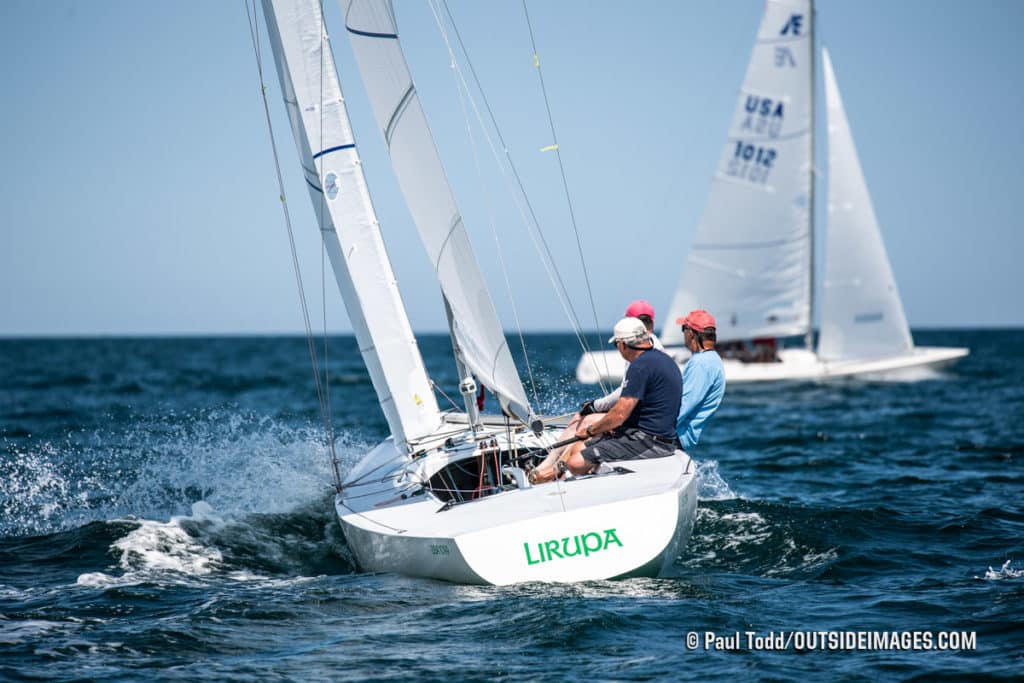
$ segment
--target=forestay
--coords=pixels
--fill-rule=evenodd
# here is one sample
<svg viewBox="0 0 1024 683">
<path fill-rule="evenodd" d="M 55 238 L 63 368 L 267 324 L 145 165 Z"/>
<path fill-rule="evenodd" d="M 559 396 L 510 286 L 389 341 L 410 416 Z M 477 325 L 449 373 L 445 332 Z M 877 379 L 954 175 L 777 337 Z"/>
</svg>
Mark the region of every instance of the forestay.
<svg viewBox="0 0 1024 683">
<path fill-rule="evenodd" d="M 531 422 L 531 410 L 460 214 L 451 191 L 426 120 L 399 41 L 392 5 L 388 0 L 341 0 L 350 39 L 377 122 L 383 133 L 397 179 L 453 315 L 452 330 L 462 354 L 462 359 L 479 381 L 494 391 L 505 410 L 524 422 Z"/>
<path fill-rule="evenodd" d="M 278 72 L 291 125 L 321 232 L 359 347 L 394 438 L 401 448 L 409 441 L 435 432 L 440 424 L 440 413 L 397 287 L 363 175 L 329 43 L 326 38 L 319 0 L 262 0 Z"/>
<path fill-rule="evenodd" d="M 695 307 L 712 310 L 718 322 L 718 341 L 768 336 L 804 335 L 810 327 L 811 291 L 812 94 L 813 24 L 809 0 L 785 2 L 769 0 L 739 95 L 737 106 L 706 205 L 661 337 L 666 345 L 682 343 L 682 335 L 673 321 Z"/>
<path fill-rule="evenodd" d="M 903 354 L 913 348 L 913 342 L 861 168 L 828 53 L 823 49 L 824 79 L 828 126 L 829 161 L 828 174 L 828 221 L 823 298 L 821 310 L 821 330 L 818 353 L 822 360 L 831 361 Z"/>
</svg>

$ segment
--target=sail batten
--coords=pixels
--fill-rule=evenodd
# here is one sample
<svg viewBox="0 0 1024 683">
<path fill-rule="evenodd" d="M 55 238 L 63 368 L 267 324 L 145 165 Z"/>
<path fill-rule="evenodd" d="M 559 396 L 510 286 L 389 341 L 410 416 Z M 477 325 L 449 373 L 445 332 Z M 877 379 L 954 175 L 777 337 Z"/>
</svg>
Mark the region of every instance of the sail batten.
<svg viewBox="0 0 1024 683">
<path fill-rule="evenodd" d="M 394 172 L 451 312 L 451 328 L 461 359 L 477 379 L 497 396 L 504 411 L 525 423 L 531 419 L 530 407 L 463 221 L 453 196 L 403 53 L 391 3 L 387 0 L 341 0 L 349 37 L 377 124 L 384 136 Z"/>
<path fill-rule="evenodd" d="M 399 447 L 435 432 L 442 420 L 400 296 L 363 174 L 329 43 L 325 36 L 320 0 L 262 0 L 283 95 L 301 165 L 325 247 L 361 353 L 389 427 Z"/>
<path fill-rule="evenodd" d="M 329 149 L 325 149 L 313 155 L 311 159 L 315 160 L 330 153 L 355 148 L 355 144 L 353 143 L 351 144 L 346 144 L 335 146 Z M 314 175 L 317 172 L 313 171 Z"/>
<path fill-rule="evenodd" d="M 718 321 L 718 341 L 802 335 L 809 331 L 811 320 L 810 276 L 812 179 L 811 168 L 813 98 L 810 75 L 814 56 L 810 0 L 786 1 L 768 0 L 709 194 L 680 281 L 668 311 L 661 338 L 666 345 L 682 345 L 682 333 L 674 321 L 696 307 L 713 311 Z"/>
</svg>

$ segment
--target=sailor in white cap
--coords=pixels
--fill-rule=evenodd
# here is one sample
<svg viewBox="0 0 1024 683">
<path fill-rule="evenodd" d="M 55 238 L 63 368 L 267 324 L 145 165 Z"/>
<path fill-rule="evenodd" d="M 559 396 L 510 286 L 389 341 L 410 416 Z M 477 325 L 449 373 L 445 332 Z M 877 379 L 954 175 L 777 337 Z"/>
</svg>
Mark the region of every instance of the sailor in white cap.
<svg viewBox="0 0 1024 683">
<path fill-rule="evenodd" d="M 614 343 L 622 356 L 629 364 L 623 383 L 621 396 L 610 411 L 595 421 L 581 424 L 576 434 L 580 441 L 569 446 L 560 456 L 569 471 L 577 475 L 590 473 L 602 462 L 671 456 L 678 445 L 675 429 L 682 391 L 682 379 L 676 362 L 665 353 L 653 347 L 648 330 L 638 318 L 627 317 L 617 322 L 608 343 Z M 542 471 L 543 464 L 532 478 L 535 484 L 550 480 L 556 475 L 555 467 Z"/>
</svg>

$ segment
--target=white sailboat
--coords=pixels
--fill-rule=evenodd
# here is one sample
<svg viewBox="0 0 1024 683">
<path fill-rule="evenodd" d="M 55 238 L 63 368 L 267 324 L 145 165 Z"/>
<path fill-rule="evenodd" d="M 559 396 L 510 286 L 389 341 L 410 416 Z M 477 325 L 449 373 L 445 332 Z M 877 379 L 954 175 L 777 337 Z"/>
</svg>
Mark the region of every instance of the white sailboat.
<svg viewBox="0 0 1024 683">
<path fill-rule="evenodd" d="M 705 308 L 714 314 L 727 380 L 731 383 L 779 380 L 809 380 L 858 375 L 891 375 L 912 368 L 945 366 L 968 354 L 968 349 L 914 346 L 849 128 L 828 54 L 823 50 L 823 72 L 828 120 L 828 215 L 821 301 L 814 300 L 814 161 L 815 153 L 813 4 L 808 0 L 768 0 L 707 202 L 660 338 L 681 365 L 690 357 L 675 320 L 694 308 Z M 577 367 L 577 379 L 584 383 L 621 380 L 625 365 L 617 355 L 599 352 L 583 355 Z M 803 348 L 775 348 L 779 338 L 804 337 Z M 812 312 L 818 302 L 820 327 L 817 351 L 813 345 Z"/>
<path fill-rule="evenodd" d="M 361 568 L 469 583 L 507 584 L 528 581 L 566 582 L 666 573 L 692 530 L 696 503 L 696 467 L 682 450 L 667 458 L 633 462 L 589 476 L 532 486 L 524 475 L 525 464 L 543 457 L 560 429 L 533 414 L 443 170 L 403 54 L 390 0 L 341 0 L 346 27 L 377 122 L 384 135 L 397 179 L 434 267 L 444 297 L 466 412 L 444 413 L 439 408 L 398 291 L 363 174 L 318 0 L 262 0 L 279 76 L 302 166 L 335 276 L 392 436 L 369 452 L 338 485 L 334 504 L 349 545 Z M 498 397 L 504 416 L 479 416 L 474 400 L 478 381 Z"/>
</svg>

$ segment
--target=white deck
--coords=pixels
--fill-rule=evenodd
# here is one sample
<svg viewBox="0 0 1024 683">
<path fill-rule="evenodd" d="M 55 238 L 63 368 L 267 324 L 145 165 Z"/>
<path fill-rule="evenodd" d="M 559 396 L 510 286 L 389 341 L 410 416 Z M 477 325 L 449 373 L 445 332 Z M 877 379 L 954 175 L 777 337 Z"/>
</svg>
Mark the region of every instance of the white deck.
<svg viewBox="0 0 1024 683">
<path fill-rule="evenodd" d="M 337 497 L 336 506 L 349 544 L 363 569 L 401 573 L 468 583 L 506 584 L 527 581 L 574 581 L 604 579 L 633 574 L 658 575 L 667 571 L 691 532 L 696 506 L 695 464 L 681 451 L 668 458 L 620 463 L 631 473 L 609 473 L 511 490 L 449 506 L 429 492 L 401 499 L 401 494 L 419 490 L 417 475 L 397 477 L 379 464 L 400 462 L 389 439 L 369 454 L 349 479 L 360 483 Z M 438 465 L 420 461 L 413 466 L 433 473 Z M 360 476 L 357 471 L 372 472 L 372 477 Z"/>
</svg>

